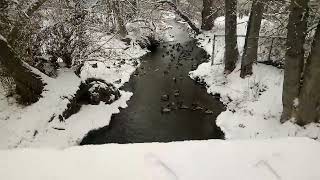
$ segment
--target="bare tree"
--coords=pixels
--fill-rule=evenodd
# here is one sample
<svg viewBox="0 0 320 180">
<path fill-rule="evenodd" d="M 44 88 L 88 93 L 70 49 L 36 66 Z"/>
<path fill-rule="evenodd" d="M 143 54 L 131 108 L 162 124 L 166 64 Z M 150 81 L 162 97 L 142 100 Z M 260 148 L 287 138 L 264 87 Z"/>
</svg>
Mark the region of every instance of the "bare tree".
<svg viewBox="0 0 320 180">
<path fill-rule="evenodd" d="M 238 59 L 238 54 L 239 56 L 237 45 L 237 0 L 225 0 L 225 45 L 226 43 L 225 52 L 225 73 L 228 74 L 232 72 L 235 68 L 236 63 Z"/>
<path fill-rule="evenodd" d="M 34 14 L 47 0 L 37 0 L 37 1 L 30 5 L 28 9 L 22 14 L 20 19 L 17 20 L 17 22 L 13 28 L 8 36 L 7 40 L 10 45 L 13 45 L 17 39 L 19 35 L 19 33 L 21 29 L 27 22 L 28 18 Z"/>
<path fill-rule="evenodd" d="M 1 51 L 0 56 L 0 63 L 5 67 L 7 72 L 12 76 L 16 85 L 16 91 L 21 97 L 21 102 L 27 104 L 36 102 L 41 96 L 42 91 L 44 87 L 44 84 L 39 76 L 34 73 L 19 59 L 18 59 L 16 55 L 12 49 L 8 44 L 8 42 L 0 38 L 0 47 Z"/>
<path fill-rule="evenodd" d="M 308 4 L 309 0 L 291 0 L 289 20 L 287 28 L 288 29 L 287 40 L 287 50 L 285 60 L 285 67 L 283 89 L 283 95 L 282 99 L 283 103 L 283 112 L 281 118 L 281 122 L 285 122 L 292 117 L 296 117 L 292 114 L 294 111 L 294 101 L 299 95 L 301 79 L 304 65 L 304 56 L 305 52 L 304 47 L 306 36 L 307 25 L 308 13 Z"/>
<path fill-rule="evenodd" d="M 44 86 L 44 84 L 39 76 L 34 73 L 17 55 L 12 48 L 16 42 L 20 32 L 23 27 L 26 26 L 28 18 L 34 14 L 47 0 L 38 0 L 29 6 L 29 7 L 23 14 L 20 18 L 16 20 L 16 23 L 12 29 L 8 36 L 8 41 L 1 39 L 0 44 L 1 53 L 0 54 L 0 63 L 6 71 L 14 80 L 16 87 L 16 92 L 21 95 L 21 99 L 23 103 L 33 103 L 37 101 L 40 97 Z"/>
<path fill-rule="evenodd" d="M 242 57 L 240 78 L 244 78 L 248 75 L 252 75 L 252 67 L 253 63 L 257 61 L 257 55 L 258 47 L 259 35 L 264 8 L 264 3 L 259 0 L 254 0 L 252 6 L 248 24 L 246 37 L 243 56 Z"/>
<path fill-rule="evenodd" d="M 127 32 L 124 20 L 122 16 L 121 7 L 121 2 L 116 0 L 113 0 L 112 5 L 113 5 L 113 9 L 116 17 L 119 30 L 119 34 L 123 37 L 127 35 Z"/>
<path fill-rule="evenodd" d="M 304 72 L 303 81 L 299 98 L 298 112 L 297 115 L 297 123 L 302 125 L 313 122 L 318 122 L 320 119 L 320 83 L 319 85 L 320 79 L 320 23 L 319 21 L 317 28 L 312 47 L 311 53 L 308 58 Z"/>
<path fill-rule="evenodd" d="M 214 4 L 214 0 L 203 0 L 203 4 L 202 17 L 202 22 L 201 29 L 206 30 L 211 30 L 214 26 L 214 21 L 216 17 L 216 13 L 214 11 L 214 7 L 213 9 Z"/>
</svg>

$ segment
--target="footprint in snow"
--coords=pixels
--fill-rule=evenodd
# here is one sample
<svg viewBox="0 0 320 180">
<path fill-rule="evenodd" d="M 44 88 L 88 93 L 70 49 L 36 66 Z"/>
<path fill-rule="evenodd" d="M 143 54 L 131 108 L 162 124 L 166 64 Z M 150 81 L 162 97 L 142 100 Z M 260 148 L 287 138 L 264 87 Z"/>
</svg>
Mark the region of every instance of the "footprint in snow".
<svg viewBox="0 0 320 180">
<path fill-rule="evenodd" d="M 150 174 L 150 179 L 155 180 L 178 180 L 178 178 L 174 171 L 169 167 L 154 154 L 153 153 L 149 153 L 144 156 L 145 161 L 145 165 L 148 170 L 149 176 Z"/>
</svg>

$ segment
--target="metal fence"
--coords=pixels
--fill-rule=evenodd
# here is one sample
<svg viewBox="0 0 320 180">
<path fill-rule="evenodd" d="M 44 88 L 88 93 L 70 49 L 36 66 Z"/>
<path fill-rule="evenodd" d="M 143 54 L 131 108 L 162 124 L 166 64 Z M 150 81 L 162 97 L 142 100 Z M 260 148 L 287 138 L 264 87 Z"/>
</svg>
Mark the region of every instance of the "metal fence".
<svg viewBox="0 0 320 180">
<path fill-rule="evenodd" d="M 257 61 L 260 62 L 264 62 L 269 61 L 267 62 L 278 61 L 283 62 L 284 60 L 284 53 L 286 49 L 286 44 L 285 46 L 286 41 L 286 37 L 280 36 L 260 36 L 256 37 L 248 37 L 251 38 L 258 38 L 259 40 L 258 48 L 258 52 L 264 54 L 260 56 L 264 59 L 261 61 Z M 214 34 L 212 41 L 213 45 L 211 61 L 211 65 L 214 65 L 215 61 L 214 63 L 216 52 L 215 54 L 216 48 L 216 44 L 217 38 L 223 38 L 227 35 L 218 34 Z M 237 35 L 238 38 L 246 38 L 246 35 Z M 273 57 L 278 59 L 272 59 Z"/>
</svg>

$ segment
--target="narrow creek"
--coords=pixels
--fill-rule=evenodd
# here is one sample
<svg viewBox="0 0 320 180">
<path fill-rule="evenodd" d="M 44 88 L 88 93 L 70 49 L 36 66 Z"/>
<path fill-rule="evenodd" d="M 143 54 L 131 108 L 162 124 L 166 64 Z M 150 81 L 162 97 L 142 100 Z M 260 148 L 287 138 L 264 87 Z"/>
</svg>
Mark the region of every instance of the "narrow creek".
<svg viewBox="0 0 320 180">
<path fill-rule="evenodd" d="M 161 44 L 157 50 L 143 57 L 140 66 L 123 89 L 134 93 L 126 108 L 121 110 L 119 114 L 113 115 L 109 126 L 104 127 L 97 130 L 90 131 L 86 137 L 82 140 L 81 145 L 90 144 L 124 143 L 163 142 L 190 140 L 223 139 L 224 137 L 223 132 L 216 126 L 215 119 L 225 108 L 218 98 L 207 94 L 205 87 L 198 84 L 188 76 L 189 72 L 203 62 L 208 60 L 208 56 L 204 50 L 196 46 L 195 39 L 181 43 L 169 43 Z"/>
</svg>

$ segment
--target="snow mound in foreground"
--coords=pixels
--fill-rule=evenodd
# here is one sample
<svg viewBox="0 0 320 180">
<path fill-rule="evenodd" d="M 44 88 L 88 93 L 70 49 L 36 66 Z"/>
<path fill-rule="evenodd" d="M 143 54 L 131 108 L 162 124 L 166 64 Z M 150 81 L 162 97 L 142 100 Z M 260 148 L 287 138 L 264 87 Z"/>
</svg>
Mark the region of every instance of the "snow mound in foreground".
<svg viewBox="0 0 320 180">
<path fill-rule="evenodd" d="M 268 140 L 224 141 L 220 140 L 198 141 L 180 142 L 163 144 L 159 143 L 143 144 L 121 145 L 112 144 L 99 146 L 89 146 L 75 147 L 63 150 L 43 149 L 19 149 L 8 151 L 0 151 L 0 177 L 3 179 L 18 180 L 25 179 L 40 180 L 47 179 L 63 180 L 67 179 L 86 180 L 90 179 L 101 180 L 111 179 L 114 180 L 142 180 L 146 179 L 155 180 L 211 180 L 215 179 L 224 180 L 233 180 L 237 179 L 254 180 L 316 180 L 320 179 L 320 172 L 318 167 L 315 163 L 320 161 L 320 143 L 306 138 L 285 138 L 287 139 Z"/>
</svg>

